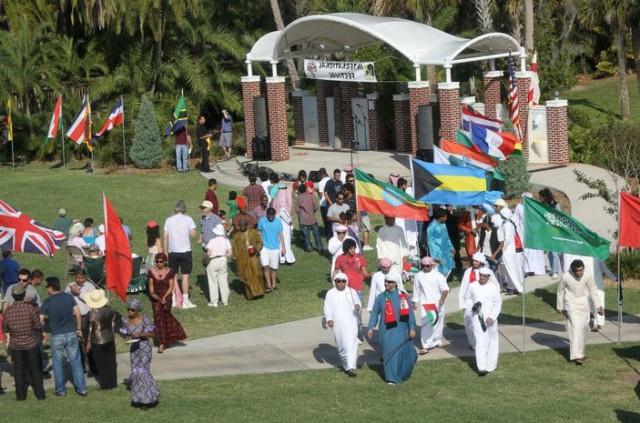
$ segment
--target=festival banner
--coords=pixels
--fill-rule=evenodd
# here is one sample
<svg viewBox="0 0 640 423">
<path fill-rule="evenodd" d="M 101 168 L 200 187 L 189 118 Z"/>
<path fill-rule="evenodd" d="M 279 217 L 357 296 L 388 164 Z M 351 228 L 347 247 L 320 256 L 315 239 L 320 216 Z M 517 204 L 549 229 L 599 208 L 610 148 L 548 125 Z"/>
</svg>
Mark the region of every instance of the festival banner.
<svg viewBox="0 0 640 423">
<path fill-rule="evenodd" d="M 346 62 L 334 61 L 312 60 L 304 59 L 304 66 L 306 78 L 335 81 L 356 82 L 377 82 L 374 62 Z"/>
</svg>

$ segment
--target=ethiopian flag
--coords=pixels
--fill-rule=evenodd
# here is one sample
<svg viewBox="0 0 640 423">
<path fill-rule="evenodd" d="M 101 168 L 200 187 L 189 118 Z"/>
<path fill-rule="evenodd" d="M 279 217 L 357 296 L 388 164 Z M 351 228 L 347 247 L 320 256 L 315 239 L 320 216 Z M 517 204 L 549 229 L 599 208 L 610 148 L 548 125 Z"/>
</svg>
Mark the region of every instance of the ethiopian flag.
<svg viewBox="0 0 640 423">
<path fill-rule="evenodd" d="M 436 304 L 423 304 L 422 313 L 422 317 L 423 321 L 430 325 L 432 328 L 436 325 L 439 319 L 439 315 Z"/>
<path fill-rule="evenodd" d="M 357 206 L 358 210 L 381 215 L 423 221 L 428 220 L 427 212 L 429 207 L 424 203 L 415 199 L 398 188 L 390 184 L 385 183 L 374 178 L 359 169 L 355 169 L 354 174 L 356 182 L 356 192 Z"/>
</svg>

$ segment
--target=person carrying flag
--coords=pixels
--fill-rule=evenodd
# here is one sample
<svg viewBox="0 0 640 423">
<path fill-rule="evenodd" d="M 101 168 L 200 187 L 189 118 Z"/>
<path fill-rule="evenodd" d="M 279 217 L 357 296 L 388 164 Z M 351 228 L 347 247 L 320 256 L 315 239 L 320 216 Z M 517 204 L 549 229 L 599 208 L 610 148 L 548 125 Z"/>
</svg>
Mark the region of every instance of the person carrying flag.
<svg viewBox="0 0 640 423">
<path fill-rule="evenodd" d="M 421 341 L 422 349 L 418 351 L 420 355 L 427 354 L 430 350 L 441 346 L 445 311 L 444 303 L 449 292 L 449 288 L 445 278 L 436 268 L 436 262 L 430 257 L 426 256 L 421 259 L 421 271 L 416 274 L 413 295 L 412 299 L 414 310 L 420 309 L 420 313 L 422 317 Z"/>
</svg>

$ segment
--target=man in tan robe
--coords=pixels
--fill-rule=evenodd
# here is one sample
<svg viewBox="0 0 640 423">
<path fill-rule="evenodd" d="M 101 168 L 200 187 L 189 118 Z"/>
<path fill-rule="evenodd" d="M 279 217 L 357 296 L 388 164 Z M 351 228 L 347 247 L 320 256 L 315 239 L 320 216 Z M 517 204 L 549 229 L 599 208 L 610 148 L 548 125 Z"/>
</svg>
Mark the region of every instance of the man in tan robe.
<svg viewBox="0 0 640 423">
<path fill-rule="evenodd" d="M 561 313 L 566 310 L 567 324 L 567 329 L 569 333 L 570 347 L 570 360 L 575 362 L 579 365 L 583 365 L 585 358 L 585 338 L 589 329 L 590 310 L 589 301 L 591 300 L 596 306 L 597 313 L 601 315 L 605 313 L 597 292 L 597 288 L 593 279 L 590 275 L 585 274 L 585 266 L 582 260 L 574 260 L 570 266 L 570 271 L 563 274 L 559 282 L 557 296 L 557 311 Z"/>
<path fill-rule="evenodd" d="M 248 228 L 247 222 L 240 220 L 238 229 L 233 238 L 232 244 L 235 260 L 236 273 L 242 280 L 245 285 L 245 294 L 247 299 L 252 299 L 264 295 L 264 286 L 259 259 L 259 253 L 263 245 L 262 240 L 258 231 L 252 228 Z"/>
</svg>

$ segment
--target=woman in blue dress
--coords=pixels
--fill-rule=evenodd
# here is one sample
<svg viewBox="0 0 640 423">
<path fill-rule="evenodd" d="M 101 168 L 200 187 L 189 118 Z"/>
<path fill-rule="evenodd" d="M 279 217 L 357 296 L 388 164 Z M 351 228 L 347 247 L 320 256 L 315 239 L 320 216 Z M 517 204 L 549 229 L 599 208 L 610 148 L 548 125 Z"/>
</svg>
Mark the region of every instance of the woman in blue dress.
<svg viewBox="0 0 640 423">
<path fill-rule="evenodd" d="M 449 237 L 448 231 L 445 223 L 448 216 L 446 209 L 439 208 L 434 210 L 433 219 L 427 229 L 427 241 L 430 256 L 438 262 L 438 271 L 446 277 L 448 277 L 453 267 L 453 259 L 455 251 L 452 243 Z"/>
<path fill-rule="evenodd" d="M 373 330 L 377 325 L 379 332 L 378 341 L 381 347 L 385 379 L 387 383 L 392 385 L 406 381 L 410 376 L 417 360 L 417 353 L 412 341 L 415 334 L 415 318 L 411 308 L 409 296 L 405 293 L 398 291 L 397 286 L 402 277 L 396 272 L 389 272 L 385 277 L 385 290 L 377 296 L 370 314 L 368 337 L 373 338 Z"/>
<path fill-rule="evenodd" d="M 128 317 L 122 317 L 122 327 L 119 332 L 130 344 L 130 353 L 131 373 L 130 377 L 131 399 L 131 405 L 137 407 L 145 409 L 157 405 L 159 396 L 159 392 L 157 384 L 150 371 L 150 367 L 152 355 L 152 349 L 151 340 L 154 335 L 155 328 L 151 321 L 141 313 L 142 307 L 142 303 L 136 299 L 130 300 L 127 307 Z"/>
</svg>

